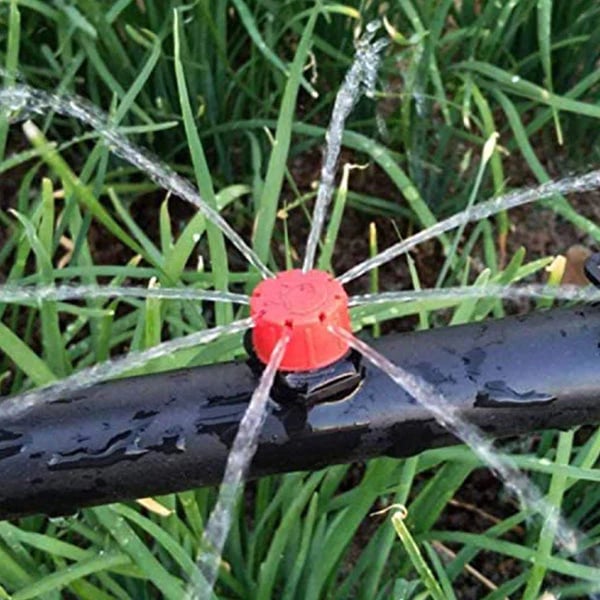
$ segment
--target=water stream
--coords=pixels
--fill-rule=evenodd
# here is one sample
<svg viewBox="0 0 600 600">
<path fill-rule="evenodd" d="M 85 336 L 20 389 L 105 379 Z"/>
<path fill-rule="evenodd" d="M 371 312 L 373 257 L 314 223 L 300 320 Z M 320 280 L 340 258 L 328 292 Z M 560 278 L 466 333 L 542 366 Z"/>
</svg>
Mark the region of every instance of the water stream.
<svg viewBox="0 0 600 600">
<path fill-rule="evenodd" d="M 150 298 L 172 300 L 227 302 L 238 304 L 248 304 L 250 298 L 246 295 L 214 290 L 204 290 L 189 288 L 175 288 L 118 286 L 70 285 L 50 286 L 18 286 L 9 284 L 0 286 L 0 304 L 9 304 L 38 303 L 46 301 L 59 301 L 104 298 Z"/>
<path fill-rule="evenodd" d="M 406 290 L 358 295 L 349 298 L 349 306 L 353 306 L 390 303 L 402 303 L 424 301 L 474 299 L 473 298 L 514 300 L 527 299 L 540 299 L 545 298 L 563 301 L 594 302 L 600 301 L 600 290 L 593 287 L 584 287 L 573 285 L 564 285 L 558 286 L 539 284 L 503 285 L 493 284 L 487 284 L 483 286 L 455 287 L 434 289 Z"/>
<path fill-rule="evenodd" d="M 447 400 L 435 387 L 420 377 L 393 363 L 366 343 L 341 328 L 330 326 L 329 329 L 358 351 L 375 366 L 383 371 L 396 383 L 405 390 L 420 404 L 430 411 L 437 421 L 470 447 L 476 455 L 500 477 L 508 489 L 516 495 L 524 507 L 542 515 L 546 521 L 550 522 L 560 545 L 572 554 L 576 552 L 580 543 L 580 534 L 566 523 L 555 507 L 548 503 L 538 489 L 519 469 L 507 455 L 499 453 L 479 428 L 463 419 L 454 405 Z"/>
<path fill-rule="evenodd" d="M 204 589 L 198 589 L 190 586 L 187 597 L 191 599 L 210 599 L 217 577 L 220 559 L 230 529 L 235 502 L 257 448 L 260 432 L 266 417 L 271 388 L 276 374 L 291 336 L 291 332 L 287 330 L 277 344 L 273 351 L 241 421 L 229 454 L 218 498 L 203 534 L 202 553 L 199 559 L 199 565 L 207 583 Z"/>
<path fill-rule="evenodd" d="M 109 117 L 95 106 L 84 99 L 76 96 L 58 96 L 30 86 L 20 84 L 6 88 L 0 88 L 0 107 L 4 112 L 29 115 L 33 114 L 44 115 L 51 111 L 79 120 L 92 128 L 106 141 L 113 152 L 148 175 L 154 182 L 197 207 L 203 215 L 217 226 L 247 260 L 252 265 L 257 268 L 263 277 L 271 277 L 272 273 L 241 237 L 217 211 L 207 204 L 190 182 L 176 173 L 171 167 L 132 142 L 110 123 Z"/>
<path fill-rule="evenodd" d="M 370 97 L 374 96 L 377 73 L 383 48 L 389 44 L 388 39 L 381 39 L 371 44 L 372 40 L 380 25 L 380 21 L 373 21 L 366 26 L 365 34 L 357 41 L 355 57 L 337 94 L 326 134 L 326 145 L 317 195 L 302 270 L 306 272 L 313 268 L 315 256 L 321 233 L 334 190 L 334 183 L 346 120 L 362 94 Z"/>
<path fill-rule="evenodd" d="M 55 383 L 25 393 L 10 397 L 0 402 L 0 419 L 12 418 L 40 404 L 55 401 L 66 395 L 120 375 L 135 368 L 141 367 L 150 361 L 171 355 L 179 350 L 206 344 L 224 335 L 229 335 L 245 331 L 253 326 L 253 319 L 247 318 L 225 325 L 202 331 L 161 343 L 146 350 L 133 352 L 123 356 L 103 362 L 75 373 Z"/>
<path fill-rule="evenodd" d="M 336 278 L 342 283 L 346 283 L 395 258 L 408 251 L 419 244 L 432 239 L 448 231 L 458 227 L 466 223 L 483 219 L 509 209 L 556 195 L 590 191 L 600 188 L 600 169 L 580 176 L 569 177 L 556 181 L 549 182 L 533 188 L 515 191 L 497 198 L 491 199 L 475 206 L 470 209 L 456 214 L 406 239 L 395 244 L 378 254 L 356 265 Z"/>
<path fill-rule="evenodd" d="M 19 286 L 18 285 L 0 285 L 0 304 L 27 304 L 38 305 L 44 302 L 52 301 L 56 302 L 88 299 L 129 298 L 174 300 L 198 302 L 226 302 L 247 305 L 251 299 L 247 295 L 217 290 L 207 290 L 188 288 L 175 288 L 119 286 L 76 285 L 44 286 Z M 591 303 L 600 301 L 600 291 L 594 287 L 583 287 L 576 285 L 533 284 L 511 284 L 507 285 L 495 284 L 428 289 L 394 291 L 356 295 L 349 298 L 349 306 L 391 303 L 403 303 L 425 301 L 473 299 L 492 299 L 513 300 L 546 298 L 561 301 L 573 301 Z"/>
</svg>

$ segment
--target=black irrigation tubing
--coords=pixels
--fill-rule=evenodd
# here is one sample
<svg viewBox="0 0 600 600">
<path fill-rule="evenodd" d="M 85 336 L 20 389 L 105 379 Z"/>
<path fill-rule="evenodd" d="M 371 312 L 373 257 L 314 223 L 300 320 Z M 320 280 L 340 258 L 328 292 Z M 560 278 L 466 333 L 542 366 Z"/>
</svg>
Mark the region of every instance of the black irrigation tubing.
<svg viewBox="0 0 600 600">
<path fill-rule="evenodd" d="M 244 363 L 229 363 L 112 381 L 35 408 L 15 418 L 0 420 L 0 520 L 37 513 L 68 514 L 83 506 L 139 498 L 219 483 L 234 436 L 257 380 L 257 373 Z M 590 306 L 583 308 L 559 309 L 485 322 L 386 337 L 372 343 L 389 358 L 425 377 L 462 410 L 461 414 L 495 437 L 523 434 L 546 428 L 563 428 L 600 421 L 600 307 Z M 379 456 L 408 457 L 426 449 L 454 444 L 456 440 L 432 419 L 431 415 L 382 373 L 351 355 L 311 376 L 280 375 L 250 474 L 254 477 L 297 470 L 314 470 L 328 465 Z"/>
</svg>

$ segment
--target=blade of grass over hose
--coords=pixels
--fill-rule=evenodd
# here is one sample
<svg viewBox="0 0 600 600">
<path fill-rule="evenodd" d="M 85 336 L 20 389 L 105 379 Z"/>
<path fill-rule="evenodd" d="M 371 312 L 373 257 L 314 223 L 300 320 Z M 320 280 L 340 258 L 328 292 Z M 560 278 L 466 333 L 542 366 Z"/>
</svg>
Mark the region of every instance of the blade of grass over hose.
<svg viewBox="0 0 600 600">
<path fill-rule="evenodd" d="M 123 374 L 156 359 L 172 357 L 177 351 L 208 343 L 222 336 L 245 331 L 253 326 L 253 321 L 248 318 L 233 322 L 229 324 L 194 333 L 184 337 L 164 342 L 147 350 L 134 352 L 124 356 L 103 362 L 73 374 L 50 386 L 8 398 L 2 402 L 0 409 L 0 418 L 9 418 L 20 414 L 41 403 L 53 402 L 66 393 L 92 386 L 103 381 Z"/>
<path fill-rule="evenodd" d="M 534 188 L 518 190 L 497 198 L 491 199 L 475 206 L 471 210 L 458 213 L 388 248 L 375 257 L 366 260 L 352 268 L 337 278 L 342 283 L 346 283 L 389 261 L 406 252 L 421 243 L 435 238 L 440 234 L 458 227 L 464 223 L 481 220 L 505 210 L 543 199 L 556 194 L 591 191 L 600 188 L 600 169 L 580 176 L 566 178 L 556 181 L 546 183 Z"/>
<path fill-rule="evenodd" d="M 184 35 L 180 22 L 179 9 L 173 9 L 174 62 L 179 100 L 188 144 L 194 169 L 197 184 L 200 194 L 211 208 L 217 212 L 218 208 L 210 171 L 206 159 L 203 147 L 195 124 L 184 71 L 181 59 L 181 48 L 180 37 Z M 209 222 L 206 225 L 211 262 L 213 266 L 212 271 L 214 279 L 215 288 L 226 292 L 229 284 L 228 277 L 229 268 L 227 253 L 223 233 L 215 223 Z M 224 304 L 215 307 L 217 324 L 223 324 L 233 320 L 233 311 L 231 305 Z"/>
<path fill-rule="evenodd" d="M 282 99 L 275 135 L 275 142 L 271 153 L 261 196 L 259 202 L 254 224 L 253 239 L 253 246 L 259 258 L 264 262 L 268 261 L 270 244 L 273 236 L 273 231 L 286 168 L 286 164 L 289 151 L 296 104 L 302 73 L 310 48 L 314 26 L 320 10 L 319 3 L 315 3 L 297 48 L 294 59 L 290 68 L 290 73 Z"/>
</svg>

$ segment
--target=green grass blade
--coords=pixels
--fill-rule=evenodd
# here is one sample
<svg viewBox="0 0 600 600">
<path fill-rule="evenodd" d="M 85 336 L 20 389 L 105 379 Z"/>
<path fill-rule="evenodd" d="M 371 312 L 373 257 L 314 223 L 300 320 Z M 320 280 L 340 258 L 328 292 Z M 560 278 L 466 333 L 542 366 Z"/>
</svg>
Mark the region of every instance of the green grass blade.
<svg viewBox="0 0 600 600">
<path fill-rule="evenodd" d="M 144 251 L 114 220 L 106 211 L 95 197 L 89 188 L 81 183 L 64 159 L 60 156 L 54 147 L 45 138 L 40 130 L 31 122 L 27 122 L 24 127 L 28 137 L 33 146 L 40 151 L 43 159 L 54 172 L 60 177 L 67 193 L 75 195 L 82 203 L 112 234 L 137 253 L 147 256 Z"/>
<path fill-rule="evenodd" d="M 131 560 L 142 572 L 146 578 L 154 584 L 168 600 L 180 600 L 183 596 L 183 589 L 182 582 L 168 572 L 154 556 L 144 543 L 122 516 L 109 506 L 92 509 L 94 514 L 100 523 L 128 556 Z"/>
<path fill-rule="evenodd" d="M 521 122 L 520 117 L 513 103 L 501 91 L 496 91 L 495 94 L 503 109 L 507 117 L 520 151 L 525 159 L 528 165 L 540 183 L 544 183 L 551 180 L 545 169 L 537 157 L 529 140 L 526 132 Z M 555 211 L 591 236 L 597 241 L 600 241 L 600 227 L 595 223 L 584 216 L 579 214 L 564 197 L 560 196 L 546 201 Z"/>
<path fill-rule="evenodd" d="M 258 30 L 255 20 L 244 0 L 232 0 L 245 27 L 250 37 L 263 56 L 288 78 L 290 77 L 290 70 L 268 45 L 263 38 Z M 302 86 L 311 96 L 316 97 L 318 94 L 312 85 L 302 76 L 299 82 Z"/>
<path fill-rule="evenodd" d="M 185 130 L 199 191 L 209 206 L 216 209 L 217 204 L 210 171 L 201 141 L 197 131 L 189 98 L 184 70 L 181 60 L 181 48 L 180 39 L 183 33 L 180 23 L 179 10 L 174 10 L 173 30 L 175 51 L 175 70 L 180 106 L 182 113 Z M 216 288 L 224 291 L 228 290 L 229 277 L 228 258 L 223 234 L 215 223 L 206 223 L 213 274 Z M 230 305 L 222 303 L 215 307 L 218 325 L 233 321 L 233 311 Z"/>
<path fill-rule="evenodd" d="M 275 144 L 270 157 L 264 184 L 254 224 L 253 245 L 260 259 L 264 261 L 268 260 L 278 204 L 286 171 L 286 164 L 290 146 L 297 98 L 303 69 L 312 41 L 312 33 L 320 10 L 318 2 L 312 11 L 299 43 L 293 62 L 290 68 L 290 73 L 282 98 L 275 136 Z"/>
<path fill-rule="evenodd" d="M 419 548 L 404 521 L 404 514 L 398 510 L 392 515 L 391 519 L 393 526 L 405 549 L 414 567 L 418 573 L 423 583 L 435 600 L 448 600 L 422 555 Z"/>
<path fill-rule="evenodd" d="M 5 68 L 4 85 L 9 86 L 15 83 L 19 58 L 19 52 L 21 32 L 21 19 L 17 0 L 10 0 L 10 4 L 8 20 L 8 32 L 5 62 Z M 0 161 L 4 158 L 9 124 L 6 115 L 0 112 Z"/>
<path fill-rule="evenodd" d="M 548 89 L 552 94 L 553 90 L 552 60 L 551 57 L 551 38 L 552 34 L 551 27 L 553 0 L 538 0 L 537 6 L 538 18 L 538 40 L 540 47 L 541 60 L 545 76 L 546 84 Z M 563 136 L 558 113 L 555 107 L 551 108 L 556 130 L 557 138 L 559 145 L 563 145 Z"/>
<path fill-rule="evenodd" d="M 36 386 L 41 386 L 56 380 L 56 376 L 39 356 L 33 352 L 23 340 L 2 323 L 0 321 L 0 350 L 10 358 L 20 370 L 28 376 L 33 381 Z"/>
<path fill-rule="evenodd" d="M 11 600 L 29 600 L 39 598 L 49 592 L 63 588 L 72 582 L 95 573 L 112 569 L 116 567 L 124 565 L 130 562 L 129 557 L 121 553 L 108 553 L 103 556 L 96 557 L 85 560 L 56 571 L 23 588 L 11 596 Z"/>
<path fill-rule="evenodd" d="M 534 566 L 531 570 L 527 585 L 522 600 L 534 600 L 538 597 L 546 572 L 547 568 L 543 563 L 551 555 L 553 542 L 556 534 L 557 522 L 552 518 L 548 518 L 544 523 L 539 538 Z M 564 494 L 568 483 L 568 479 L 565 474 L 556 472 L 552 474 L 547 500 L 549 505 L 559 514 Z M 556 453 L 555 464 L 560 465 L 568 464 L 573 446 L 574 430 L 560 433 Z"/>
<path fill-rule="evenodd" d="M 479 61 L 468 61 L 455 65 L 456 69 L 464 68 L 480 74 L 492 81 L 500 84 L 506 90 L 518 96 L 535 101 L 555 109 L 573 113 L 578 115 L 591 117 L 596 119 L 600 118 L 600 107 L 590 103 L 574 100 L 568 97 L 551 93 L 546 89 L 512 74 L 505 70 Z"/>
</svg>

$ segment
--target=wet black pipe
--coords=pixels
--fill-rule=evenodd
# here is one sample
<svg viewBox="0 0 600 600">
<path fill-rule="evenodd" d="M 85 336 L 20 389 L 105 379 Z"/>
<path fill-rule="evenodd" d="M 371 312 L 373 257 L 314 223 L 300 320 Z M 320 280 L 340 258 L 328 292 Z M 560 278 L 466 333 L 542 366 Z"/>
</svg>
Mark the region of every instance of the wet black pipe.
<svg viewBox="0 0 600 600">
<path fill-rule="evenodd" d="M 0 420 L 0 520 L 34 513 L 65 514 L 84 506 L 166 493 L 219 482 L 236 429 L 257 380 L 246 364 L 230 363 L 108 382 L 31 410 L 17 418 Z M 527 433 L 544 428 L 567 428 L 574 425 L 600 422 L 600 308 L 589 307 L 551 311 L 430 331 L 388 336 L 373 343 L 385 356 L 423 376 L 432 383 L 472 421 L 495 437 Z M 252 468 L 252 476 L 308 469 L 382 455 L 401 457 L 456 442 L 414 400 L 377 369 L 363 364 L 363 380 L 345 399 L 338 389 L 331 402 L 320 396 L 320 403 L 310 407 L 296 402 L 272 403 Z"/>
</svg>

